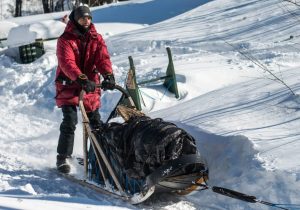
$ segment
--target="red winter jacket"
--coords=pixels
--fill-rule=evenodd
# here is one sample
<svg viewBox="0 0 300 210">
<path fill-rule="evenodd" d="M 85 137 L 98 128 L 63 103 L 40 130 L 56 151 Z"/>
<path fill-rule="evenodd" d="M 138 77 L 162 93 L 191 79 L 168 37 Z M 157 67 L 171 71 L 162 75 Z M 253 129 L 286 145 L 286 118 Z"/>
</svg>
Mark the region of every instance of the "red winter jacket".
<svg viewBox="0 0 300 210">
<path fill-rule="evenodd" d="M 101 83 L 98 72 L 101 74 L 112 74 L 112 67 L 109 54 L 105 43 L 101 35 L 98 34 L 93 24 L 90 25 L 90 30 L 83 35 L 80 33 L 73 22 L 69 21 L 64 32 L 57 41 L 57 53 L 58 65 L 56 73 L 56 97 L 55 97 L 57 106 L 60 107 L 63 105 L 78 105 L 79 99 L 79 94 L 82 88 L 79 84 L 75 81 L 80 74 L 86 74 L 89 80 L 93 81 L 97 84 Z M 89 93 L 84 96 L 84 105 L 87 112 L 91 112 L 100 107 L 100 100 L 101 90 L 97 87 L 94 92 Z"/>
</svg>

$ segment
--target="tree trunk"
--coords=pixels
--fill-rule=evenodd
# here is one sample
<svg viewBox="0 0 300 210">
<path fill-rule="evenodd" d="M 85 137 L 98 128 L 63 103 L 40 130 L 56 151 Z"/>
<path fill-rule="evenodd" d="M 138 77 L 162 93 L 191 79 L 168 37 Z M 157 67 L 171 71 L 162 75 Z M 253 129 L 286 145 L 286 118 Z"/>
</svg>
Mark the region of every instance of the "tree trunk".
<svg viewBox="0 0 300 210">
<path fill-rule="evenodd" d="M 22 0 L 16 0 L 15 15 L 15 17 L 19 17 L 22 16 Z"/>
<path fill-rule="evenodd" d="M 89 0 L 82 0 L 81 3 L 89 5 Z"/>
<path fill-rule="evenodd" d="M 53 12 L 54 10 L 54 4 L 53 0 L 50 0 L 50 11 Z"/>
<path fill-rule="evenodd" d="M 44 13 L 50 13 L 49 3 L 48 0 L 42 0 L 43 5 Z"/>
</svg>

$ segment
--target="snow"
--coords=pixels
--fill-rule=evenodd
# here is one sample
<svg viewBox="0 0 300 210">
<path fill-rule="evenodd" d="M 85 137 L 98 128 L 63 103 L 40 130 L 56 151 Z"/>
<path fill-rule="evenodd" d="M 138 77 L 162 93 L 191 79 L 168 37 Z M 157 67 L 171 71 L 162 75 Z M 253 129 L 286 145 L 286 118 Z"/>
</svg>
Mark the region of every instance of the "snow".
<svg viewBox="0 0 300 210">
<path fill-rule="evenodd" d="M 37 23 L 20 25 L 15 27 L 12 27 L 9 31 L 9 33 L 7 37 L 7 41 L 6 45 L 11 48 L 29 44 L 35 42 L 36 39 L 46 39 L 59 37 L 63 32 L 66 25 L 62 21 L 50 20 L 44 20 L 46 21 L 41 21 Z M 22 34 L 22 36 L 19 35 Z"/>
<path fill-rule="evenodd" d="M 271 202 L 292 209 L 300 209 L 300 152 L 299 130 L 300 122 L 300 85 L 299 23 L 297 6 L 281 0 L 267 0 L 263 1 L 247 0 L 240 1 L 234 0 L 134 0 L 130 1 L 93 8 L 93 20 L 98 30 L 104 37 L 110 52 L 116 79 L 119 84 L 123 85 L 129 67 L 128 56 L 132 56 L 136 67 L 137 80 L 141 81 L 165 75 L 168 60 L 165 48 L 170 47 L 172 51 L 180 98 L 176 99 L 173 94 L 166 92 L 159 82 L 141 86 L 141 91 L 144 102 L 143 109 L 150 117 L 159 117 L 172 122 L 183 128 L 196 138 L 198 148 L 209 168 L 209 180 L 208 185 L 225 187 L 255 196 L 259 199 Z M 108 196 L 96 194 L 92 191 L 65 180 L 47 169 L 55 167 L 56 149 L 62 115 L 60 110 L 55 105 L 54 79 L 57 62 L 55 53 L 56 41 L 45 41 L 46 54 L 31 64 L 19 64 L 12 57 L 16 53 L 15 49 L 7 47 L 6 41 L 0 49 L 0 115 L 0 209 L 152 209 L 276 209 L 260 204 L 248 203 L 219 195 L 208 190 L 181 197 L 172 195 L 154 196 L 144 203 L 136 206 Z M 29 27 L 31 31 L 37 33 L 39 38 L 50 38 L 63 32 L 64 24 L 59 21 L 67 12 L 56 13 L 7 19 L 0 22 L 0 38 L 8 37 L 14 43 L 20 40 L 26 40 L 24 30 L 15 35 L 9 35 L 13 28 Z M 104 121 L 118 100 L 118 92 L 107 91 L 103 93 L 101 114 Z M 82 139 L 82 127 L 79 122 L 76 132 L 74 155 L 81 155 Z M 283 81 L 292 89 L 293 93 L 264 69 L 262 65 Z"/>
<path fill-rule="evenodd" d="M 32 43 L 37 39 L 37 32 L 33 31 L 30 30 L 28 25 L 20 25 L 22 26 L 15 27 L 10 30 L 8 35 L 7 44 L 10 47 L 16 47 Z M 23 34 L 23 36 L 20 36 L 20 34 Z"/>
</svg>

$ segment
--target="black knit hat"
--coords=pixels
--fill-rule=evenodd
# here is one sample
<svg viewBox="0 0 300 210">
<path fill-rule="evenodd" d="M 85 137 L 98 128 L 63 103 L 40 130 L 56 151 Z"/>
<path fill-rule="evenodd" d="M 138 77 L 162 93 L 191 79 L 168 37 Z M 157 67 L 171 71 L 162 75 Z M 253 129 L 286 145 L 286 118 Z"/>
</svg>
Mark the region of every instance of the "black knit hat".
<svg viewBox="0 0 300 210">
<path fill-rule="evenodd" d="M 74 11 L 74 19 L 77 23 L 79 19 L 83 17 L 88 16 L 91 18 L 92 18 L 92 15 L 90 11 L 89 7 L 85 6 L 81 6 L 77 7 Z"/>
</svg>

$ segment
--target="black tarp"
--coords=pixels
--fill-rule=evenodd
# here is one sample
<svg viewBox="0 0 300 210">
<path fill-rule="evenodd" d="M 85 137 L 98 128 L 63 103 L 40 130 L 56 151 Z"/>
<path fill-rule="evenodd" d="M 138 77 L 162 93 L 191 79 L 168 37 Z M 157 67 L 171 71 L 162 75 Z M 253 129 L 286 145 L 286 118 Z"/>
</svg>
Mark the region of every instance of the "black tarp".
<svg viewBox="0 0 300 210">
<path fill-rule="evenodd" d="M 104 144 L 110 149 L 106 150 L 109 154 L 106 155 L 114 158 L 123 169 L 129 177 L 133 178 L 142 179 L 153 172 L 154 170 L 168 161 L 175 159 L 185 154 L 196 154 L 197 150 L 194 138 L 185 131 L 174 124 L 169 122 L 166 122 L 159 118 L 154 119 L 145 116 L 141 117 L 133 117 L 124 123 L 113 123 L 107 124 L 107 127 L 102 131 L 101 136 L 98 135 L 100 143 Z"/>
</svg>

